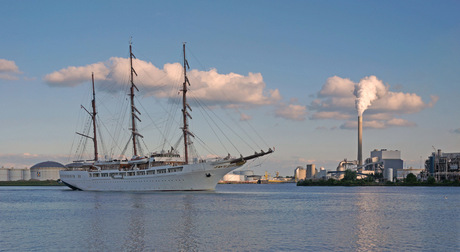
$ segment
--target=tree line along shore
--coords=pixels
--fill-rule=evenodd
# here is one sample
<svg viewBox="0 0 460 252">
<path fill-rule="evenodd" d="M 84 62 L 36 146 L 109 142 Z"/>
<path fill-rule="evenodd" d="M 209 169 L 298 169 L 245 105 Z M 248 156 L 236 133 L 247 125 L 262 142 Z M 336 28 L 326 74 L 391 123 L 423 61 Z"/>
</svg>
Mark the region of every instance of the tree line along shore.
<svg viewBox="0 0 460 252">
<path fill-rule="evenodd" d="M 46 180 L 42 181 L 34 180 L 21 180 L 17 181 L 0 181 L 0 186 L 66 186 L 63 184 L 59 183 L 55 180 Z"/>
<path fill-rule="evenodd" d="M 408 174 L 405 179 L 393 182 L 389 181 L 383 181 L 380 177 L 376 177 L 371 175 L 365 178 L 361 179 L 357 179 L 357 173 L 354 171 L 346 170 L 343 179 L 339 180 L 331 178 L 327 180 L 323 179 L 315 180 L 302 180 L 297 182 L 297 186 L 460 186 L 460 181 L 447 181 L 449 180 L 438 181 L 433 177 L 428 177 L 425 181 L 418 180 L 416 176 L 412 173 Z"/>
</svg>

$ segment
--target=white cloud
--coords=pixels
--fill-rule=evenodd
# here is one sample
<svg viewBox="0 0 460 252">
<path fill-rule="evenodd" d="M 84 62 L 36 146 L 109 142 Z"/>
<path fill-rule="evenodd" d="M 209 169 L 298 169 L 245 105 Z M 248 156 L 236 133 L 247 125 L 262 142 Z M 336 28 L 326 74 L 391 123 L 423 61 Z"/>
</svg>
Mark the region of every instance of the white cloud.
<svg viewBox="0 0 460 252">
<path fill-rule="evenodd" d="M 314 119 L 329 119 L 331 118 L 343 120 L 347 120 L 351 118 L 351 115 L 337 111 L 321 111 L 316 113 L 311 117 Z"/>
<path fill-rule="evenodd" d="M 320 97 L 348 97 L 353 94 L 355 83 L 353 83 L 350 79 L 338 77 L 339 76 L 334 76 L 329 78 L 328 78 L 326 82 L 323 86 L 318 95 Z"/>
<path fill-rule="evenodd" d="M 246 76 L 234 73 L 224 74 L 219 74 L 215 68 L 208 71 L 192 70 L 188 72 L 188 78 L 191 84 L 189 95 L 202 101 L 206 101 L 210 105 L 219 105 L 229 107 L 273 104 L 280 100 L 281 96 L 278 90 L 267 90 L 261 74 L 259 73 L 250 73 Z M 107 92 L 116 92 L 124 89 L 125 85 L 129 82 L 130 67 L 129 59 L 113 57 L 106 62 L 100 62 L 81 67 L 68 67 L 52 73 L 45 76 L 45 81 L 51 86 L 72 87 L 87 82 L 91 77 L 91 72 L 95 72 L 95 80 L 97 80 L 99 88 Z M 134 80 L 136 84 L 143 91 L 144 95 L 165 98 L 177 98 L 179 87 L 183 81 L 183 67 L 180 63 L 165 64 L 162 69 L 158 68 L 151 63 L 134 58 L 133 65 L 138 75 Z M 178 88 L 173 90 L 172 87 Z"/>
<path fill-rule="evenodd" d="M 69 158 L 68 156 L 64 155 L 52 155 L 42 154 L 20 153 L 13 153 L 1 154 L 0 152 L 0 167 L 11 168 L 23 168 L 30 167 L 38 163 L 46 161 L 54 161 L 59 162 L 65 165 Z"/>
<path fill-rule="evenodd" d="M 371 120 L 363 121 L 363 128 L 382 129 L 390 127 L 413 127 L 417 125 L 413 122 L 408 121 L 404 119 L 397 118 L 393 118 L 389 120 Z M 340 126 L 341 129 L 353 129 L 353 130 L 357 129 L 357 120 L 349 120 Z"/>
<path fill-rule="evenodd" d="M 426 108 L 432 107 L 438 100 L 437 96 L 432 95 L 429 102 L 424 102 L 420 96 L 414 93 L 395 92 L 390 90 L 390 85 L 385 85 L 376 76 L 371 76 L 364 78 L 358 83 L 354 83 L 348 79 L 336 76 L 329 78 L 318 93 L 316 98 L 308 107 L 313 113 L 310 119 L 324 119 L 349 120 L 339 127 L 343 129 L 355 128 L 357 113 L 355 104 L 357 91 L 359 86 L 367 86 L 368 83 L 374 84 L 371 91 L 375 96 L 365 104 L 369 105 L 365 111 L 363 118 L 364 119 L 363 126 L 370 128 L 405 127 L 412 127 L 417 125 L 414 123 L 394 116 L 397 115 L 416 113 Z"/>
<path fill-rule="evenodd" d="M 408 121 L 404 119 L 398 118 L 393 118 L 387 121 L 386 120 L 386 125 L 391 126 L 398 126 L 409 127 L 413 127 L 417 125 L 413 122 Z"/>
<path fill-rule="evenodd" d="M 91 80 L 91 75 L 93 72 L 96 80 L 106 80 L 109 70 L 104 63 L 100 62 L 94 64 L 78 67 L 71 66 L 64 69 L 59 70 L 45 76 L 44 80 L 51 86 L 62 87 L 70 87 L 79 85 L 90 80 Z"/>
<path fill-rule="evenodd" d="M 12 61 L 4 59 L 0 59 L 0 79 L 12 80 L 16 80 L 18 79 L 17 75 L 22 73 L 19 69 L 14 61 Z"/>
<path fill-rule="evenodd" d="M 240 113 L 240 121 L 247 121 L 252 119 L 252 117 L 246 114 L 242 113 Z"/>
<path fill-rule="evenodd" d="M 306 107 L 302 105 L 290 104 L 279 103 L 275 111 L 275 115 L 276 117 L 280 117 L 286 119 L 297 121 L 304 121 L 306 118 L 307 113 L 307 109 Z"/>
</svg>

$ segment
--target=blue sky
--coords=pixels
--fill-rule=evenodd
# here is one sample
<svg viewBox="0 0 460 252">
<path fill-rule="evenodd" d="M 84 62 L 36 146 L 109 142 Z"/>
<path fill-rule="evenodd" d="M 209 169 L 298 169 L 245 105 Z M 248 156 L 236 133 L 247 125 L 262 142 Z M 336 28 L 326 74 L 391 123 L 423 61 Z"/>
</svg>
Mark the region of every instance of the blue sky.
<svg viewBox="0 0 460 252">
<path fill-rule="evenodd" d="M 357 141 L 353 88 L 366 77 L 375 76 L 376 81 L 386 87 L 385 94 L 375 100 L 364 113 L 363 156 L 368 157 L 371 150 L 384 148 L 401 151 L 405 165 L 418 168 L 435 147 L 447 152 L 460 152 L 460 17 L 460 3 L 456 1 L 1 1 L 0 20 L 3 25 L 0 43 L 0 117 L 0 166 L 23 168 L 41 161 L 51 160 L 67 163 L 70 159 L 77 125 L 82 118 L 80 104 L 89 107 L 88 99 L 90 71 L 98 67 L 96 84 L 115 85 L 123 81 L 115 78 L 116 66 L 122 66 L 129 55 L 128 44 L 131 36 L 140 67 L 148 75 L 157 70 L 167 81 L 172 77 L 164 72 L 166 64 L 180 63 L 182 42 L 186 41 L 192 77 L 192 90 L 219 113 L 238 120 L 243 117 L 261 135 L 268 146 L 275 146 L 276 152 L 252 168 L 258 173 L 279 171 L 283 175 L 291 175 L 296 166 L 312 163 L 332 171 L 343 158 L 357 159 Z M 167 107 L 168 94 L 160 94 L 155 75 L 151 80 L 138 79 L 148 92 L 141 99 L 154 108 L 158 101 Z M 100 87 L 98 93 L 102 105 L 115 96 Z M 148 145 L 156 146 L 155 140 L 144 139 Z M 191 124 L 202 126 L 195 117 Z M 101 106 L 100 117 L 106 111 Z"/>
</svg>

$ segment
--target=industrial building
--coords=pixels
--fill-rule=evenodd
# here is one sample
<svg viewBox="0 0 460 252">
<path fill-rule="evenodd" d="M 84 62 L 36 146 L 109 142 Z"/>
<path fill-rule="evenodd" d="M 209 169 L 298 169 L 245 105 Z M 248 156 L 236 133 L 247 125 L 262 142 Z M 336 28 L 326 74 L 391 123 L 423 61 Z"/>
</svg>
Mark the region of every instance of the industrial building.
<svg viewBox="0 0 460 252">
<path fill-rule="evenodd" d="M 358 168 L 358 172 L 363 174 L 367 174 L 384 173 L 384 179 L 392 182 L 394 178 L 397 178 L 397 170 L 403 170 L 403 161 L 401 158 L 401 152 L 398 150 L 392 150 L 382 149 L 380 150 L 376 149 L 370 153 L 370 158 L 367 158 L 364 165 L 360 168 Z"/>
<path fill-rule="evenodd" d="M 358 178 L 363 178 L 369 175 L 379 174 L 383 174 L 386 181 L 393 181 L 397 176 L 397 171 L 403 171 L 403 161 L 401 158 L 401 152 L 398 150 L 376 149 L 370 153 L 370 157 L 365 160 L 364 164 L 360 165 L 358 160 L 349 161 L 345 159 L 338 164 L 337 171 L 329 172 L 335 174 L 335 177 L 340 180 L 344 177 L 344 174 L 347 169 L 356 170 L 358 174 Z"/>
<path fill-rule="evenodd" d="M 0 168 L 0 181 L 13 181 L 26 180 L 30 180 L 30 179 L 43 181 L 48 180 L 55 180 L 59 179 L 59 171 L 65 169 L 65 166 L 57 162 L 49 161 L 45 161 L 47 162 L 42 162 L 35 165 L 30 168 L 19 169 L 11 168 Z"/>
<path fill-rule="evenodd" d="M 306 178 L 309 179 L 310 179 L 314 178 L 317 172 L 317 169 L 315 168 L 315 164 L 307 164 Z"/>
<path fill-rule="evenodd" d="M 294 178 L 295 182 L 297 182 L 301 180 L 305 180 L 306 178 L 307 171 L 306 168 L 301 167 L 303 166 L 299 166 L 295 169 L 294 174 Z"/>
<path fill-rule="evenodd" d="M 327 172 L 325 168 L 321 167 L 319 173 L 315 166 L 315 164 L 307 164 L 305 169 L 301 166 L 298 166 L 294 171 L 294 178 L 295 182 L 297 182 L 301 180 L 310 179 L 326 179 L 327 177 Z"/>
<path fill-rule="evenodd" d="M 425 171 L 428 176 L 433 176 L 437 181 L 448 180 L 460 180 L 460 153 L 443 153 L 439 148 L 437 152 L 433 152 L 428 158 L 425 162 Z"/>
</svg>

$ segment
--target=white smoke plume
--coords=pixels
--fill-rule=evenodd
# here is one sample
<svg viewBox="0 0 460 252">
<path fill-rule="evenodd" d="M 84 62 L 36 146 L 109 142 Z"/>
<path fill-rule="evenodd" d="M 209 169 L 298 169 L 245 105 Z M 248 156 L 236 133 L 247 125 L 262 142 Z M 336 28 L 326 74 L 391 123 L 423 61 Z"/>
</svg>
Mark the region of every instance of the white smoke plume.
<svg viewBox="0 0 460 252">
<path fill-rule="evenodd" d="M 373 101 L 382 97 L 387 93 L 387 87 L 375 76 L 369 76 L 360 80 L 360 82 L 355 85 L 354 95 L 356 96 L 355 105 L 359 116 L 362 116 L 363 112 L 371 105 Z"/>
</svg>

